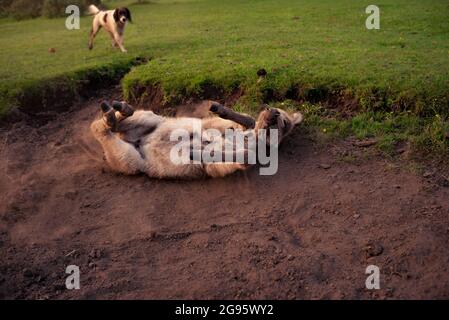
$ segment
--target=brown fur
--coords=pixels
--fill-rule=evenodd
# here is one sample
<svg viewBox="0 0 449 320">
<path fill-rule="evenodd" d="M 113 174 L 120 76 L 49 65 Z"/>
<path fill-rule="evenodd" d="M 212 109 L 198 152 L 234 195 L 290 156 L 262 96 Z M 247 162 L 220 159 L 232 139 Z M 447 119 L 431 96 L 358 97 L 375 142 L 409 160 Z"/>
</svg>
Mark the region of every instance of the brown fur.
<svg viewBox="0 0 449 320">
<path fill-rule="evenodd" d="M 114 103 L 114 110 L 105 103 L 102 103 L 103 117 L 91 123 L 91 129 L 95 137 L 101 144 L 105 154 L 107 163 L 114 170 L 126 174 L 146 173 L 149 177 L 162 178 L 171 178 L 190 179 L 204 177 L 223 177 L 236 171 L 248 169 L 249 165 L 233 162 L 206 163 L 192 164 L 174 164 L 170 158 L 170 151 L 178 142 L 170 141 L 170 134 L 177 129 L 186 129 L 192 138 L 194 125 L 201 125 L 202 130 L 215 129 L 223 133 L 228 129 L 243 129 L 245 134 L 257 134 L 258 130 L 270 128 L 278 129 L 280 133 L 279 142 L 292 131 L 293 127 L 302 121 L 302 116 L 299 112 L 291 115 L 282 110 L 267 108 L 261 112 L 256 122 L 255 129 L 246 129 L 236 122 L 218 117 L 212 117 L 203 119 L 191 118 L 170 118 L 159 116 L 150 111 L 137 111 L 133 113 L 131 107 L 125 103 L 120 104 Z M 234 150 L 234 158 L 238 152 L 245 154 L 247 150 Z"/>
</svg>

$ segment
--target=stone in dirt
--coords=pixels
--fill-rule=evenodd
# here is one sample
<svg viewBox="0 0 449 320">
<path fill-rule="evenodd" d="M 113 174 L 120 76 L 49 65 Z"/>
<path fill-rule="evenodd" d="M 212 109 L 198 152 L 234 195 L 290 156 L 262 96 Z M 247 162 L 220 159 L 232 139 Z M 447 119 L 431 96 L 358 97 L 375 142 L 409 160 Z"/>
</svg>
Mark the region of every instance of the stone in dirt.
<svg viewBox="0 0 449 320">
<path fill-rule="evenodd" d="M 318 167 L 326 170 L 331 168 L 331 165 L 330 164 L 322 163 L 318 165 Z"/>
<path fill-rule="evenodd" d="M 382 254 L 384 249 L 383 247 L 380 243 L 376 242 L 370 242 L 366 245 L 365 250 L 367 258 L 378 256 Z"/>
<path fill-rule="evenodd" d="M 357 141 L 353 143 L 354 146 L 361 147 L 369 147 L 374 145 L 377 144 L 377 140 L 372 139 L 372 140 Z"/>
</svg>

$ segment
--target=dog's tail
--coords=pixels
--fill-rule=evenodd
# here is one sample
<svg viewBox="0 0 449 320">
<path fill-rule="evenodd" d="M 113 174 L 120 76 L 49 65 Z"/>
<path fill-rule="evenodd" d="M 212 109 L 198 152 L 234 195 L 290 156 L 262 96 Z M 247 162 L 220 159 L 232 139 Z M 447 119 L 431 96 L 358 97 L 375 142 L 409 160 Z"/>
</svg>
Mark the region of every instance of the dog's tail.
<svg viewBox="0 0 449 320">
<path fill-rule="evenodd" d="M 95 15 L 99 13 L 100 11 L 100 10 L 97 6 L 93 5 L 90 5 L 88 8 L 88 13 L 91 15 Z"/>
</svg>

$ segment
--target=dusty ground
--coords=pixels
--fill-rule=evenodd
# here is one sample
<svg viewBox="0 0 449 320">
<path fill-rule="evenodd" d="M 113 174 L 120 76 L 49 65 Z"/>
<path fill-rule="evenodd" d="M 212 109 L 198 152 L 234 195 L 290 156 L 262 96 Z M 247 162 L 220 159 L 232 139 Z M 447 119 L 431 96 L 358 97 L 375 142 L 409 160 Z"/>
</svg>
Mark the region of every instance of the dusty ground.
<svg viewBox="0 0 449 320">
<path fill-rule="evenodd" d="M 30 120 L 17 123 L 11 128 L 1 127 L 0 188 L 0 298 L 40 299 L 221 298 L 319 299 L 422 298 L 449 298 L 449 192 L 447 174 L 425 167 L 421 172 L 400 159 L 388 160 L 370 153 L 366 148 L 353 147 L 349 141 L 327 148 L 317 147 L 299 131 L 285 142 L 281 150 L 279 173 L 274 176 L 259 176 L 257 168 L 222 179 L 185 182 L 151 180 L 144 176 L 127 177 L 110 172 L 102 162 L 102 154 L 90 145 L 94 143 L 87 126 L 97 114 L 97 101 L 91 101 L 58 116 L 50 122 Z M 81 267 L 81 291 L 65 290 L 65 267 L 71 263 Z M 381 291 L 365 290 L 365 268 L 373 263 L 381 269 Z"/>
</svg>

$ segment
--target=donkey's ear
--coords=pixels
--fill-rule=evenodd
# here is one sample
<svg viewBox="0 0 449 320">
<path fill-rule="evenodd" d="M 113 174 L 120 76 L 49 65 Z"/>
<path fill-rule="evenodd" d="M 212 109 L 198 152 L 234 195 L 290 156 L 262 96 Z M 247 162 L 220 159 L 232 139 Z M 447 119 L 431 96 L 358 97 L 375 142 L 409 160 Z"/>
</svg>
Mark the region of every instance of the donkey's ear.
<svg viewBox="0 0 449 320">
<path fill-rule="evenodd" d="M 125 10 L 125 14 L 128 20 L 128 21 L 132 23 L 132 19 L 130 10 L 127 8 L 123 9 Z"/>
<path fill-rule="evenodd" d="M 304 119 L 303 115 L 299 112 L 295 113 L 294 113 L 292 117 L 293 117 L 293 121 L 294 125 L 296 125 L 300 124 L 303 120 Z"/>
</svg>

